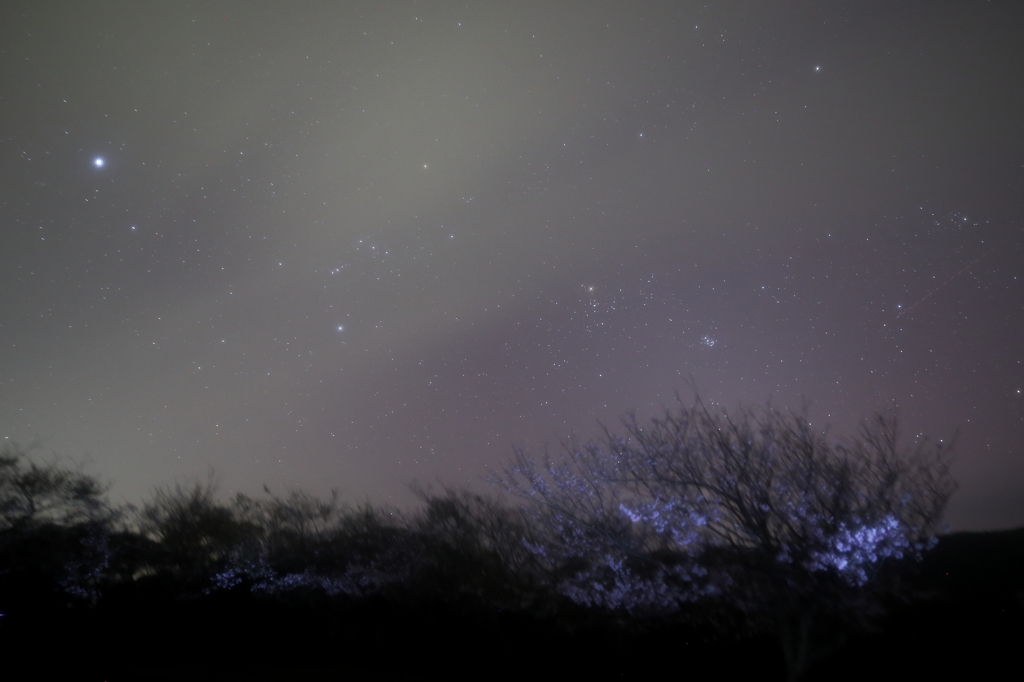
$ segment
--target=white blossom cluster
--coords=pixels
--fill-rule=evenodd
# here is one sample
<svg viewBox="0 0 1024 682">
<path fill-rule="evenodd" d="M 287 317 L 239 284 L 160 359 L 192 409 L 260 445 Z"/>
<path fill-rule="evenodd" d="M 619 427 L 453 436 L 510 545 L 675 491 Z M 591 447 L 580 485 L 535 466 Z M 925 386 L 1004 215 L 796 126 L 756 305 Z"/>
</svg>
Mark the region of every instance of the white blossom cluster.
<svg viewBox="0 0 1024 682">
<path fill-rule="evenodd" d="M 891 514 L 875 524 L 849 528 L 841 522 L 838 532 L 825 540 L 829 548 L 825 551 L 812 551 L 806 566 L 813 571 L 834 570 L 852 585 L 862 586 L 870 580 L 870 574 L 879 562 L 887 558 L 901 559 L 908 554 L 918 554 L 923 550 L 930 549 L 936 541 L 934 537 L 925 542 L 913 541 L 907 528 Z"/>
<path fill-rule="evenodd" d="M 655 501 L 643 503 L 634 502 L 630 504 L 623 502 L 619 504 L 619 511 L 634 524 L 643 523 L 649 524 L 658 535 L 669 535 L 677 547 L 686 547 L 698 542 L 701 537 L 698 529 L 708 525 L 708 517 L 698 512 L 684 500 Z"/>
<path fill-rule="evenodd" d="M 256 561 L 242 560 L 236 561 L 229 567 L 213 575 L 207 592 L 232 589 L 250 580 L 252 591 L 270 594 L 280 594 L 300 589 L 319 591 L 331 596 L 343 595 L 356 596 L 366 596 L 380 591 L 384 586 L 402 581 L 407 576 L 381 569 L 372 562 L 366 566 L 351 564 L 342 569 L 323 574 L 308 569 L 301 572 L 277 573 L 266 560 L 261 559 Z"/>
<path fill-rule="evenodd" d="M 609 553 L 589 563 L 585 567 L 559 583 L 560 592 L 581 605 L 625 610 L 631 612 L 670 611 L 676 609 L 681 601 L 691 601 L 715 594 L 718 588 L 700 579 L 707 577 L 708 573 L 702 566 L 694 564 L 669 565 L 664 563 L 654 563 L 644 571 L 631 568 L 621 556 Z"/>
<path fill-rule="evenodd" d="M 547 529 L 550 542 L 523 541 L 523 546 L 558 569 L 557 590 L 579 604 L 632 612 L 671 611 L 681 604 L 714 594 L 719 588 L 709 580 L 709 572 L 694 559 L 700 549 L 698 529 L 707 524 L 706 518 L 688 509 L 678 501 L 640 503 L 635 500 L 621 500 L 613 507 L 612 502 L 619 499 L 610 489 L 571 472 L 568 468 L 549 465 L 548 472 L 555 479 L 549 486 L 546 477 L 537 477 L 533 493 L 546 501 L 560 500 L 562 504 L 541 506 L 535 517 L 537 526 Z M 660 544 L 672 554 L 671 560 L 652 560 L 644 551 Z M 680 551 L 690 546 L 694 552 Z"/>
</svg>

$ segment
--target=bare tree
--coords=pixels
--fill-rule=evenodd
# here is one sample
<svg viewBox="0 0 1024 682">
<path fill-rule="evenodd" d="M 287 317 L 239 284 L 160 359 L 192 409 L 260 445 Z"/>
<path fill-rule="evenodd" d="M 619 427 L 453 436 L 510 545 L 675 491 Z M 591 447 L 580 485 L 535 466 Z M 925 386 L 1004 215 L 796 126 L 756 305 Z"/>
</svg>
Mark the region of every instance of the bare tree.
<svg viewBox="0 0 1024 682">
<path fill-rule="evenodd" d="M 205 484 L 198 481 L 155 489 L 152 500 L 145 503 L 137 513 L 136 523 L 139 534 L 155 544 L 149 561 L 153 563 L 145 571 L 173 575 L 176 579 L 194 587 L 203 583 L 213 571 L 232 559 L 241 547 L 258 536 L 258 529 L 246 520 L 237 518 L 232 508 L 217 499 L 217 487 L 211 474 Z"/>
<path fill-rule="evenodd" d="M 420 540 L 421 573 L 437 592 L 446 592 L 450 595 L 467 594 L 501 608 L 529 608 L 535 612 L 542 601 L 537 591 L 542 585 L 543 569 L 536 555 L 528 549 L 531 538 L 537 534 L 524 510 L 518 506 L 511 506 L 498 499 L 446 486 L 440 493 L 433 494 L 423 488 L 413 488 L 424 503 L 424 509 L 412 519 L 411 527 Z"/>
<path fill-rule="evenodd" d="M 643 425 L 632 416 L 624 421 L 624 436 L 606 430 L 601 443 L 566 443 L 560 456 L 537 459 L 517 448 L 502 471 L 491 477 L 511 492 L 534 503 L 535 515 L 551 530 L 546 542 L 532 547 L 558 571 L 560 590 L 577 602 L 638 612 L 673 612 L 689 601 L 721 604 L 747 626 L 773 631 L 781 640 L 791 679 L 799 679 L 813 661 L 840 644 L 846 630 L 867 623 L 894 589 L 900 568 L 933 544 L 946 504 L 955 488 L 949 472 L 948 447 L 918 439 L 904 448 L 899 442 L 895 418 L 879 416 L 865 422 L 853 438 L 835 440 L 811 427 L 804 414 L 787 415 L 768 407 L 761 411 L 713 412 L 698 399 L 690 408 L 683 405 Z"/>
<path fill-rule="evenodd" d="M 316 593 L 331 595 L 367 596 L 407 580 L 413 567 L 410 557 L 414 554 L 406 521 L 396 510 L 366 504 L 354 507 L 342 505 L 336 490 L 326 500 L 301 491 L 292 491 L 286 496 L 275 495 L 265 486 L 266 498 L 260 499 L 238 494 L 227 510 L 237 524 L 251 531 L 232 547 L 231 556 L 209 575 L 211 589 L 227 589 L 248 582 L 253 590 L 269 594 Z"/>
<path fill-rule="evenodd" d="M 105 517 L 110 513 L 104 497 L 106 490 L 99 480 L 76 469 L 62 466 L 56 461 L 40 464 L 15 445 L 5 445 L 0 451 L 0 531 L 16 530 L 47 523 L 67 525 Z"/>
</svg>

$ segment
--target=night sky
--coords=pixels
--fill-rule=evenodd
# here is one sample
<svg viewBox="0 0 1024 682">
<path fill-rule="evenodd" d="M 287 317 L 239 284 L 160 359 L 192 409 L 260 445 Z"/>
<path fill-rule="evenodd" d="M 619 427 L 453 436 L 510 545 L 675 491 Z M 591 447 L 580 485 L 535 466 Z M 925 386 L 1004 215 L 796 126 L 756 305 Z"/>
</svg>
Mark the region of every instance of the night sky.
<svg viewBox="0 0 1024 682">
<path fill-rule="evenodd" d="M 0 438 L 87 462 L 86 470 L 111 481 L 115 500 L 139 501 L 158 485 L 217 472 L 225 494 L 295 487 L 320 495 L 336 487 L 348 501 L 410 505 L 410 482 L 488 487 L 481 479 L 517 444 L 536 449 L 572 434 L 592 436 L 630 410 L 649 417 L 697 386 L 709 403 L 809 405 L 812 422 L 842 434 L 877 409 L 898 409 L 908 443 L 919 433 L 947 441 L 959 427 L 955 475 L 961 487 L 948 512 L 954 530 L 1024 525 L 1024 13 L 1019 2 L 465 2 L 45 2 L 3 3 L 0 40 Z"/>
</svg>

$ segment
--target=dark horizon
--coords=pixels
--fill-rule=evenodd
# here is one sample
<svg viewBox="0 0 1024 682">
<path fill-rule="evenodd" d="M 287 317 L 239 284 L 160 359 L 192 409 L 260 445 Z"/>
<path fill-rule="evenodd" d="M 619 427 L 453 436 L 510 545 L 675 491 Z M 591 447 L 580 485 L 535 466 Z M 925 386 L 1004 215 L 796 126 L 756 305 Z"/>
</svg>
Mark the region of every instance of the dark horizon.
<svg viewBox="0 0 1024 682">
<path fill-rule="evenodd" d="M 1024 236 L 1020 215 L 1024 186 L 1024 94 L 1021 90 L 1024 13 L 1016 3 L 865 2 L 845 9 L 813 3 L 513 3 L 206 3 L 197 8 L 129 3 L 24 2 L 10 6 L 0 26 L 0 161 L 0 439 L 91 463 L 86 470 L 113 481 L 113 498 L 140 501 L 156 486 L 217 471 L 226 493 L 300 488 L 321 496 L 334 487 L 350 502 L 411 505 L 410 481 L 487 489 L 480 478 L 518 443 L 536 449 L 570 435 L 596 436 L 630 410 L 651 417 L 695 382 L 708 402 L 798 408 L 806 397 L 812 421 L 846 435 L 875 410 L 899 410 L 906 438 L 957 439 L 954 475 L 960 487 L 948 510 L 953 531 L 1024 527 Z"/>
</svg>

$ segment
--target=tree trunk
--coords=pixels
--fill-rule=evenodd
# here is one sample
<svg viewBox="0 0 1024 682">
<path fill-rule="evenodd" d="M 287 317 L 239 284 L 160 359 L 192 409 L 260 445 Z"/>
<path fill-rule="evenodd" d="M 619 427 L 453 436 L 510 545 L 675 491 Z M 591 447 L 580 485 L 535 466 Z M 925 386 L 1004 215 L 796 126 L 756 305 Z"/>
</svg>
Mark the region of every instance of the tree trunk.
<svg viewBox="0 0 1024 682">
<path fill-rule="evenodd" d="M 792 617 L 785 619 L 780 632 L 780 636 L 787 668 L 787 682 L 798 682 L 803 679 L 812 660 L 811 655 L 811 636 L 812 616 L 805 611 L 801 611 Z"/>
</svg>

